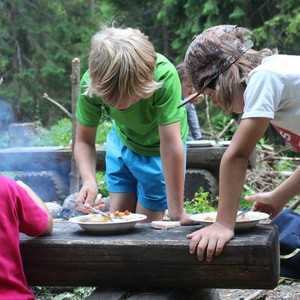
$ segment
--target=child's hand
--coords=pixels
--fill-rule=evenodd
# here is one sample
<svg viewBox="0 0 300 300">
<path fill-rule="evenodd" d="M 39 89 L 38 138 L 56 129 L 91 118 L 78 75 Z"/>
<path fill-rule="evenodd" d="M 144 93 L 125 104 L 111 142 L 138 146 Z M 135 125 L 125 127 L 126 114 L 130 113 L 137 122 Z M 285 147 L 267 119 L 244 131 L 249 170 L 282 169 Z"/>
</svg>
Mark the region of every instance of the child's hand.
<svg viewBox="0 0 300 300">
<path fill-rule="evenodd" d="M 202 94 L 200 94 L 192 100 L 191 101 L 190 103 L 193 104 L 198 104 L 203 98 L 204 100 L 204 95 Z M 194 96 L 198 93 L 193 93 L 193 94 L 188 97 L 190 98 L 194 97 Z"/>
<path fill-rule="evenodd" d="M 92 206 L 94 207 L 94 206 L 98 208 L 98 209 L 102 209 L 100 205 L 95 206 L 95 200 L 97 199 L 98 193 L 98 189 L 97 185 L 95 181 L 91 180 L 92 181 L 86 181 L 83 185 L 77 197 L 77 201 L 78 201 L 85 204 L 86 205 L 86 209 L 78 206 L 75 208 L 85 213 L 87 213 L 89 212 L 88 208 Z"/>
<path fill-rule="evenodd" d="M 180 219 L 180 224 L 183 226 L 194 225 L 199 224 L 198 222 L 190 219 L 190 214 L 188 214 L 184 212 L 181 216 Z"/>
<path fill-rule="evenodd" d="M 259 193 L 254 195 L 248 196 L 245 197 L 245 200 L 252 202 L 254 202 L 252 210 L 254 211 L 258 211 L 267 213 L 270 215 L 269 218 L 272 219 L 278 215 L 281 211 L 284 205 L 282 205 L 278 200 L 277 202 L 273 192 L 266 192 L 262 193 Z"/>
<path fill-rule="evenodd" d="M 208 262 L 212 261 L 213 255 L 218 256 L 222 251 L 226 243 L 230 241 L 234 236 L 234 231 L 227 228 L 218 222 L 214 222 L 213 224 L 203 228 L 188 235 L 187 234 L 187 238 L 191 240 L 189 249 L 191 254 L 196 254 L 199 260 L 201 261 L 205 259 L 205 253 L 206 255 L 206 259 Z"/>
</svg>

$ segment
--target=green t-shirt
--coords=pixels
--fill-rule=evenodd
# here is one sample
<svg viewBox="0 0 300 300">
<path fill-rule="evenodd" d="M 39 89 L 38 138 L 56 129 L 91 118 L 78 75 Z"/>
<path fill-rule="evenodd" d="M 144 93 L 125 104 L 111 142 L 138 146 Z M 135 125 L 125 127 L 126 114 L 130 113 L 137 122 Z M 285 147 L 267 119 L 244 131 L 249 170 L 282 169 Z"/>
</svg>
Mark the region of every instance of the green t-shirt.
<svg viewBox="0 0 300 300">
<path fill-rule="evenodd" d="M 89 80 L 89 70 L 82 77 L 80 85 L 80 93 L 77 104 L 76 119 L 82 125 L 88 127 L 97 127 L 101 116 L 102 105 L 104 106 L 109 115 L 112 119 L 118 135 L 123 144 L 133 151 L 143 155 L 159 155 L 160 140 L 159 135 L 158 126 L 165 125 L 180 121 L 181 125 L 181 134 L 182 140 L 185 140 L 188 134 L 187 118 L 185 106 L 179 109 L 176 108 L 182 103 L 181 96 L 181 84 L 176 70 L 173 64 L 161 54 L 157 54 L 157 59 L 155 73 L 155 80 L 163 83 L 162 88 L 158 89 L 152 96 L 146 99 L 141 99 L 126 110 L 120 110 L 116 108 L 105 105 L 100 97 L 89 97 L 83 95 Z"/>
</svg>

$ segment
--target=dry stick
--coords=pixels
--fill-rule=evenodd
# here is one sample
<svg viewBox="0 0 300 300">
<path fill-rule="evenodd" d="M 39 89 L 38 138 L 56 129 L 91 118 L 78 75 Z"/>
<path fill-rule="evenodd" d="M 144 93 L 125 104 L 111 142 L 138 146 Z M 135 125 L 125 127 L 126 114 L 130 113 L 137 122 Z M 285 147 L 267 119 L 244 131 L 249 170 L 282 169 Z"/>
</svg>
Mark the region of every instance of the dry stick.
<svg viewBox="0 0 300 300">
<path fill-rule="evenodd" d="M 72 114 L 67 111 L 63 106 L 56 101 L 52 99 L 45 93 L 44 94 L 42 97 L 44 99 L 50 102 L 58 107 L 72 120 L 73 118 Z"/>
<path fill-rule="evenodd" d="M 300 198 L 298 199 L 289 206 L 290 209 L 295 210 L 300 204 Z"/>
<path fill-rule="evenodd" d="M 217 138 L 220 139 L 225 133 L 228 129 L 228 128 L 234 124 L 236 124 L 236 121 L 233 119 L 231 119 L 221 132 L 219 134 Z"/>
<path fill-rule="evenodd" d="M 72 95 L 71 94 L 72 108 L 72 152 L 71 161 L 70 184 L 70 194 L 72 194 L 79 191 L 80 181 L 80 177 L 79 170 L 77 166 L 74 153 L 74 149 L 76 138 L 76 116 L 75 118 L 77 101 L 79 95 L 80 89 L 80 62 L 79 58 L 74 58 L 72 61 L 72 75 L 70 76 L 72 87 L 71 91 Z"/>
<path fill-rule="evenodd" d="M 266 295 L 267 291 L 265 290 L 257 290 L 256 292 L 245 298 L 243 299 L 246 300 L 252 300 L 259 299 L 263 296 L 264 292 Z M 278 282 L 278 285 L 282 283 L 282 281 L 283 283 L 285 279 L 284 278 L 280 278 Z"/>
<path fill-rule="evenodd" d="M 0 80 L 0 87 L 3 82 L 3 77 L 1 77 Z"/>
<path fill-rule="evenodd" d="M 217 139 L 220 139 L 225 133 L 229 128 L 231 126 L 236 122 L 234 119 L 231 119 L 227 125 L 226 125 L 222 131 L 217 137 Z"/>
<path fill-rule="evenodd" d="M 210 118 L 209 109 L 208 97 L 209 96 L 205 95 L 205 99 L 206 107 L 205 109 L 208 122 L 209 130 L 210 128 L 210 133 L 211 137 L 215 139 L 216 141 L 217 139 L 218 138 L 214 135 L 212 127 Z"/>
</svg>

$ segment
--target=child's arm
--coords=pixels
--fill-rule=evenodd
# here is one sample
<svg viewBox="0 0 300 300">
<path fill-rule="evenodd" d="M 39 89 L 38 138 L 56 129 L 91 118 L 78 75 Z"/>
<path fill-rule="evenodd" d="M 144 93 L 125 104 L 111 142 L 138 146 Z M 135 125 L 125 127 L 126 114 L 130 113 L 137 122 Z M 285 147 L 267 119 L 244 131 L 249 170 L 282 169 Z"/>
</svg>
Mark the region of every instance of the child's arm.
<svg viewBox="0 0 300 300">
<path fill-rule="evenodd" d="M 47 206 L 45 204 L 33 190 L 27 185 L 21 181 L 17 181 L 17 184 L 21 186 L 24 190 L 26 190 L 28 194 L 38 206 L 47 212 L 48 216 L 48 223 L 46 228 L 44 232 L 43 231 L 43 235 L 48 235 L 52 233 L 53 227 L 53 220 L 51 215 L 48 210 Z"/>
<path fill-rule="evenodd" d="M 234 135 L 230 145 L 222 157 L 220 169 L 220 190 L 217 219 L 215 223 L 205 228 L 199 230 L 198 232 L 188 236 L 191 240 L 190 249 L 191 253 L 195 253 L 197 247 L 197 254 L 199 259 L 202 260 L 206 250 L 206 257 L 208 261 L 211 261 L 214 254 L 220 254 L 224 246 L 234 235 L 234 228 L 236 219 L 236 215 L 238 208 L 247 169 L 249 157 L 253 151 L 257 143 L 268 127 L 270 120 L 265 118 L 253 118 L 242 120 L 237 130 Z"/>
<path fill-rule="evenodd" d="M 79 169 L 80 173 L 83 183 L 83 185 L 78 195 L 77 200 L 83 203 L 90 204 L 88 205 L 93 206 L 98 194 L 98 189 L 96 181 L 96 157 L 95 140 L 97 128 L 95 127 L 86 127 L 77 122 L 76 135 L 77 133 L 74 152 L 75 153 L 76 163 Z"/>
<path fill-rule="evenodd" d="M 268 192 L 260 193 L 246 197 L 246 201 L 254 201 L 253 210 L 256 211 L 260 211 L 268 213 L 270 215 L 270 219 L 272 219 L 278 215 L 290 199 L 300 193 L 300 184 L 299 186 L 300 178 L 300 165 L 293 174 L 286 180 L 278 186 L 275 190 Z"/>
<path fill-rule="evenodd" d="M 190 224 L 194 223 L 189 218 L 188 214 L 184 213 L 183 207 L 184 201 L 184 148 L 183 143 L 181 139 L 180 128 L 180 122 L 174 123 L 159 127 L 160 139 L 160 146 L 161 158 L 163 170 L 166 185 L 167 197 L 169 214 L 171 220 L 180 220 L 182 225 Z"/>
</svg>

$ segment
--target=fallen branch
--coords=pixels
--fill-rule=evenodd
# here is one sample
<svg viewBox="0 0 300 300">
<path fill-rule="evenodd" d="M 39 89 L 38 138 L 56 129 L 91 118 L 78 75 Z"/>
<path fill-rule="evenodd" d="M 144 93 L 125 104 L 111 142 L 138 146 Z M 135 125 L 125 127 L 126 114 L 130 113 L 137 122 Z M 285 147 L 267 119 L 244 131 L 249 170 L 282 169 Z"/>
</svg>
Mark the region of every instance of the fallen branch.
<svg viewBox="0 0 300 300">
<path fill-rule="evenodd" d="M 234 124 L 236 124 L 236 121 L 233 119 L 232 118 L 222 131 L 217 137 L 219 139 L 224 135 L 231 125 L 232 126 Z"/>
<path fill-rule="evenodd" d="M 54 100 L 49 97 L 45 92 L 44 95 L 43 94 L 42 98 L 50 102 L 58 107 L 72 120 L 73 118 L 72 114 L 67 111 L 63 106 Z"/>
<path fill-rule="evenodd" d="M 212 127 L 210 116 L 209 109 L 208 97 L 209 96 L 205 95 L 206 108 L 205 108 L 208 124 L 210 132 L 210 134 L 213 139 L 217 139 L 214 134 Z"/>
<path fill-rule="evenodd" d="M 262 296 L 266 294 L 267 294 L 268 291 L 266 290 L 258 290 L 256 291 L 252 294 L 245 298 L 242 299 L 247 300 L 249 300 L 262 299 Z M 278 286 L 279 285 L 286 280 L 284 278 L 280 278 L 278 282 Z"/>
<path fill-rule="evenodd" d="M 295 210 L 300 204 L 300 198 L 298 199 L 289 206 L 290 209 Z"/>
<path fill-rule="evenodd" d="M 261 175 L 266 176 L 279 176 L 290 177 L 288 176 L 292 175 L 293 172 L 289 171 L 261 171 Z"/>
</svg>

